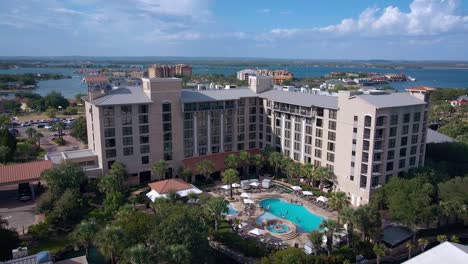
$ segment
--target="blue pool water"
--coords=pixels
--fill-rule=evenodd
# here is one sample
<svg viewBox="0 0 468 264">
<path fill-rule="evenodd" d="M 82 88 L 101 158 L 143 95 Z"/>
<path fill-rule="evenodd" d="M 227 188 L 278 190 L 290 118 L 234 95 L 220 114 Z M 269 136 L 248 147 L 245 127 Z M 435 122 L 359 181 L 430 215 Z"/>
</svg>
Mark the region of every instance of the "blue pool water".
<svg viewBox="0 0 468 264">
<path fill-rule="evenodd" d="M 228 210 L 229 210 L 227 214 L 230 215 L 236 216 L 238 215 L 238 211 L 235 209 L 234 208 L 232 205 L 232 204 L 229 203 L 228 206 Z"/>
<path fill-rule="evenodd" d="M 324 219 L 321 217 L 314 214 L 309 211 L 303 206 L 282 201 L 278 199 L 265 199 L 260 202 L 264 209 L 270 207 L 267 211 L 258 218 L 257 217 L 257 222 L 261 223 L 263 219 L 282 218 L 290 221 L 294 223 L 297 227 L 297 231 L 302 233 L 309 232 L 313 230 L 317 230 L 319 225 L 321 224 Z"/>
<path fill-rule="evenodd" d="M 267 225 L 267 229 L 271 232 L 282 234 L 290 231 L 290 226 L 289 226 L 285 224 L 272 224 L 268 226 Z"/>
</svg>

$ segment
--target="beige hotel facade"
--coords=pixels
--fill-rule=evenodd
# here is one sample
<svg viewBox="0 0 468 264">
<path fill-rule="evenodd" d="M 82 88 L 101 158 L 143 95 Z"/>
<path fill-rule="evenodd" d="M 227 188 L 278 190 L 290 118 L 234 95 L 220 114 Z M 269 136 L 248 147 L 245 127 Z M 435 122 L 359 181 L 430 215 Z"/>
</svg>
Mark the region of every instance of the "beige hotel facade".
<svg viewBox="0 0 468 264">
<path fill-rule="evenodd" d="M 355 91 L 340 92 L 338 96 L 326 96 L 277 90 L 273 89 L 272 77 L 250 76 L 248 87 L 220 90 L 199 91 L 182 89 L 181 78 L 143 78 L 143 87 L 126 87 L 112 88 L 104 81 L 88 82 L 88 96 L 85 101 L 88 136 L 88 147 L 97 158 L 97 164 L 102 174 L 106 173 L 114 161 L 124 162 L 132 183 L 146 182 L 158 179 L 151 172 L 151 165 L 158 160 L 166 160 L 170 167 L 165 177 L 175 177 L 179 168 L 203 159 L 217 159 L 230 153 L 244 150 L 255 151 L 269 146 L 296 161 L 329 168 L 334 174 L 334 188 L 348 194 L 354 206 L 368 203 L 373 191 L 393 177 L 424 164 L 425 147 L 427 128 L 429 95 L 432 89 L 427 87 L 414 87 L 400 93 L 373 92 L 365 93 Z"/>
</svg>

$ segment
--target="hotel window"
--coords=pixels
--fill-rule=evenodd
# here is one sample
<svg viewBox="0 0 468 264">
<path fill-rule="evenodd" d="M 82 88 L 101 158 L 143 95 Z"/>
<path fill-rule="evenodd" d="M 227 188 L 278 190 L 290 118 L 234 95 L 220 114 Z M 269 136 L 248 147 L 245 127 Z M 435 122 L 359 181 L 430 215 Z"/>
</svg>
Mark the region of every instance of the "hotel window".
<svg viewBox="0 0 468 264">
<path fill-rule="evenodd" d="M 148 113 L 148 105 L 139 105 L 138 110 L 139 108 L 139 114 L 144 114 Z"/>
<path fill-rule="evenodd" d="M 417 144 L 418 142 L 418 135 L 412 135 L 411 140 L 411 144 Z"/>
<path fill-rule="evenodd" d="M 310 154 L 311 154 L 311 148 L 312 150 L 311 146 L 305 145 L 305 153 Z"/>
<path fill-rule="evenodd" d="M 163 116 L 163 122 L 170 122 L 171 120 L 171 113 L 164 113 Z"/>
<path fill-rule="evenodd" d="M 141 145 L 140 148 L 140 153 L 142 154 L 149 153 L 150 151 L 149 145 Z"/>
<path fill-rule="evenodd" d="M 123 136 L 132 135 L 132 127 L 123 127 L 122 130 L 122 134 Z"/>
<path fill-rule="evenodd" d="M 123 125 L 131 125 L 132 123 L 132 116 L 130 115 L 123 115 L 121 116 L 122 124 Z"/>
<path fill-rule="evenodd" d="M 106 106 L 108 107 L 103 107 L 103 116 L 113 116 L 114 114 L 114 107 L 112 106 Z"/>
<path fill-rule="evenodd" d="M 371 180 L 371 186 L 374 187 L 378 185 L 378 181 L 379 177 L 372 177 Z"/>
<path fill-rule="evenodd" d="M 139 130 L 140 134 L 144 134 L 149 133 L 149 126 L 147 125 L 141 125 L 143 126 L 139 126 Z"/>
<path fill-rule="evenodd" d="M 331 142 L 328 142 L 327 145 L 327 149 L 330 151 L 335 151 L 335 144 Z"/>
<path fill-rule="evenodd" d="M 387 159 L 389 160 L 394 159 L 395 151 L 393 150 L 389 150 L 391 151 L 388 151 L 387 155 Z"/>
<path fill-rule="evenodd" d="M 321 162 L 317 160 L 314 160 L 314 167 L 320 167 L 321 166 Z"/>
<path fill-rule="evenodd" d="M 415 155 L 417 152 L 417 146 L 412 146 L 410 149 L 410 155 Z"/>
<path fill-rule="evenodd" d="M 320 137 L 320 139 L 323 135 L 323 133 L 321 129 L 317 128 L 316 129 L 316 137 Z"/>
<path fill-rule="evenodd" d="M 144 144 L 149 143 L 149 136 L 140 136 L 140 144 Z"/>
<path fill-rule="evenodd" d="M 315 155 L 315 157 L 320 158 L 321 158 L 322 153 L 320 149 L 315 149 L 314 153 Z"/>
<path fill-rule="evenodd" d="M 171 123 L 164 123 L 163 126 L 163 131 L 166 132 L 170 132 L 172 129 Z"/>
<path fill-rule="evenodd" d="M 402 135 L 407 135 L 408 134 L 409 126 L 408 125 L 404 125 L 402 128 Z"/>
<path fill-rule="evenodd" d="M 372 122 L 372 117 L 370 116 L 365 116 L 364 121 L 365 128 L 366 127 L 370 127 Z"/>
<path fill-rule="evenodd" d="M 257 129 L 256 128 L 256 124 L 250 124 L 249 126 L 249 130 L 252 131 L 256 131 Z"/>
<path fill-rule="evenodd" d="M 306 126 L 306 134 L 312 134 L 312 126 Z"/>
<path fill-rule="evenodd" d="M 404 168 L 406 164 L 406 160 L 405 159 L 401 159 L 400 161 L 399 159 L 399 169 Z"/>
<path fill-rule="evenodd" d="M 329 110 L 329 118 L 332 119 L 336 119 L 337 117 L 337 111 L 335 110 Z"/>
<path fill-rule="evenodd" d="M 141 163 L 144 164 L 149 164 L 149 157 L 147 156 L 142 156 L 141 159 Z"/>
<path fill-rule="evenodd" d="M 405 148 L 401 148 L 399 154 L 400 157 L 406 157 L 407 149 Z"/>
<path fill-rule="evenodd" d="M 294 160 L 299 161 L 300 157 L 299 153 L 294 152 L 293 156 Z"/>
<path fill-rule="evenodd" d="M 336 121 L 329 121 L 328 125 L 329 129 L 334 130 L 336 130 Z"/>
<path fill-rule="evenodd" d="M 294 138 L 296 141 L 301 141 L 301 134 L 299 133 L 295 133 Z"/>
<path fill-rule="evenodd" d="M 334 166 L 329 164 L 327 164 L 326 167 L 327 168 L 329 172 L 334 173 Z"/>
<path fill-rule="evenodd" d="M 398 127 L 391 127 L 389 131 L 389 137 L 394 137 L 396 136 L 397 128 Z"/>
<path fill-rule="evenodd" d="M 419 124 L 413 124 L 412 129 L 412 133 L 418 133 L 419 131 Z"/>
<path fill-rule="evenodd" d="M 295 142 L 294 145 L 294 149 L 298 151 L 302 150 L 301 149 L 301 147 L 300 143 Z"/>
<path fill-rule="evenodd" d="M 244 150 L 244 144 L 243 143 L 239 143 L 237 146 L 237 150 L 239 151 Z"/>
<path fill-rule="evenodd" d="M 379 116 L 378 118 L 377 116 L 376 126 L 383 126 L 385 121 L 385 116 Z"/>
<path fill-rule="evenodd" d="M 167 132 L 163 134 L 163 140 L 166 141 L 171 141 L 172 139 L 172 134 L 171 132 Z"/>
<path fill-rule="evenodd" d="M 318 139 L 315 139 L 315 147 L 321 148 L 322 146 L 322 140 Z"/>
<path fill-rule="evenodd" d="M 317 120 L 316 118 L 316 126 L 318 127 L 322 127 L 323 123 L 323 120 L 318 118 Z"/>
<path fill-rule="evenodd" d="M 291 146 L 290 145 L 290 140 L 286 139 L 284 141 L 284 145 L 287 147 Z"/>
<path fill-rule="evenodd" d="M 310 136 L 306 136 L 305 139 L 305 143 L 308 144 L 312 144 L 312 137 Z"/>
<path fill-rule="evenodd" d="M 366 174 L 368 171 L 368 166 L 365 164 L 361 164 L 361 173 Z"/>
<path fill-rule="evenodd" d="M 111 158 L 116 157 L 116 149 L 106 149 L 106 158 Z"/>
<path fill-rule="evenodd" d="M 330 140 L 335 141 L 336 139 L 336 133 L 331 131 L 328 131 L 328 140 Z"/>
<path fill-rule="evenodd" d="M 113 128 L 105 128 L 104 133 L 105 131 L 104 135 L 105 133 L 105 137 L 114 137 L 115 135 L 115 129 Z"/>
<path fill-rule="evenodd" d="M 148 123 L 148 115 L 140 115 L 139 118 L 139 124 L 144 124 Z"/>
<path fill-rule="evenodd" d="M 113 138 L 109 138 L 111 139 L 105 139 L 105 146 L 106 148 L 110 148 L 115 147 L 115 139 Z"/>
<path fill-rule="evenodd" d="M 394 148 L 396 145 L 396 139 L 392 138 L 394 139 L 389 139 L 388 148 Z"/>
<path fill-rule="evenodd" d="M 238 134 L 238 141 L 244 141 L 244 134 Z"/>
<path fill-rule="evenodd" d="M 392 115 L 391 118 L 390 125 L 397 125 L 398 123 L 398 115 Z"/>
<path fill-rule="evenodd" d="M 124 148 L 123 149 L 123 154 L 124 156 L 128 156 L 133 155 L 133 147 L 126 147 Z"/>
<path fill-rule="evenodd" d="M 358 122 L 356 121 L 358 121 L 358 116 L 354 116 L 354 121 Z"/>
<path fill-rule="evenodd" d="M 290 138 L 290 131 L 289 130 L 285 130 L 284 133 L 284 137 L 286 138 Z"/>
<path fill-rule="evenodd" d="M 332 153 L 327 152 L 327 160 L 333 162 L 334 162 L 334 154 Z"/>
<path fill-rule="evenodd" d="M 402 137 L 401 140 L 401 144 L 399 145 L 403 146 L 406 146 L 407 145 L 408 137 Z"/>
<path fill-rule="evenodd" d="M 362 176 L 361 174 L 360 181 L 360 188 L 366 188 L 367 184 L 367 178 L 366 176 Z"/>
<path fill-rule="evenodd" d="M 410 114 L 408 113 L 406 114 L 404 114 L 403 121 L 403 123 L 409 123 L 410 121 Z"/>
<path fill-rule="evenodd" d="M 413 115 L 413 120 L 414 122 L 418 122 L 420 121 L 421 113 L 419 112 L 415 112 Z"/>
<path fill-rule="evenodd" d="M 104 117 L 104 122 L 103 120 L 104 126 L 105 127 L 110 127 L 115 125 L 114 121 L 114 117 Z"/>
<path fill-rule="evenodd" d="M 386 165 L 386 171 L 389 171 L 393 170 L 393 162 L 388 162 Z"/>
<path fill-rule="evenodd" d="M 125 137 L 121 138 L 123 139 L 122 141 L 124 146 L 133 145 L 133 137 Z"/>
<path fill-rule="evenodd" d="M 358 129 L 357 128 L 353 128 L 353 133 L 357 133 Z"/>
<path fill-rule="evenodd" d="M 163 103 L 162 106 L 162 112 L 170 112 L 171 110 L 171 103 Z"/>
<path fill-rule="evenodd" d="M 322 108 L 318 108 L 316 109 L 317 113 L 317 116 L 323 117 L 324 113 L 324 109 Z"/>
<path fill-rule="evenodd" d="M 289 121 L 285 121 L 285 128 L 287 129 L 291 129 L 291 122 Z"/>
<path fill-rule="evenodd" d="M 412 166 L 414 166 L 416 163 L 416 157 L 410 157 L 409 161 L 409 165 Z"/>
<path fill-rule="evenodd" d="M 249 142 L 249 149 L 253 149 L 256 148 L 256 142 Z"/>
<path fill-rule="evenodd" d="M 355 168 L 353 167 L 355 167 L 355 162 L 351 162 L 351 167 Z"/>
<path fill-rule="evenodd" d="M 249 135 L 249 140 L 255 140 L 256 138 L 256 132 L 250 132 Z"/>
<path fill-rule="evenodd" d="M 256 109 L 258 108 L 254 107 L 250 107 L 250 112 L 248 112 L 252 115 L 255 115 L 256 113 Z"/>
</svg>

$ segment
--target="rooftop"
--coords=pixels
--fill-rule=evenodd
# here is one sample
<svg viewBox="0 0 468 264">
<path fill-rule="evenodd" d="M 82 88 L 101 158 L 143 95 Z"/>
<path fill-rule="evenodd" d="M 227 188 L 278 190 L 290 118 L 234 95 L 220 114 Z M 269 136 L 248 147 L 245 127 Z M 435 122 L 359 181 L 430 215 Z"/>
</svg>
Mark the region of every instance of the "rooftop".
<svg viewBox="0 0 468 264">
<path fill-rule="evenodd" d="M 432 264 L 441 263 L 462 264 L 468 263 L 468 246 L 450 242 L 445 242 L 440 244 L 435 247 L 424 252 L 419 255 L 403 263 L 410 264 Z"/>
<path fill-rule="evenodd" d="M 255 97 L 259 96 L 248 88 L 234 88 L 232 89 L 214 90 L 194 91 L 186 90 L 182 90 L 181 98 L 183 103 L 204 102 L 211 102 L 221 100 L 236 100 L 241 98 L 250 97 Z"/>
<path fill-rule="evenodd" d="M 366 94 L 356 95 L 356 98 L 359 98 L 368 103 L 378 108 L 385 108 L 398 107 L 416 105 L 422 105 L 427 103 L 407 93 L 401 92 L 403 93 L 392 93 L 370 94 Z"/>
<path fill-rule="evenodd" d="M 159 194 L 165 194 L 170 192 L 173 191 L 175 192 L 193 188 L 193 186 L 187 183 L 181 179 L 175 178 L 171 179 L 163 180 L 147 184 L 149 185 L 152 190 L 156 191 Z"/>
<path fill-rule="evenodd" d="M 83 81 L 90 83 L 104 82 L 108 82 L 108 78 L 105 76 L 97 75 L 95 76 L 85 76 L 83 79 Z"/>
<path fill-rule="evenodd" d="M 441 143 L 452 142 L 456 142 L 456 140 L 450 137 L 431 129 L 428 129 L 426 143 Z"/>
<path fill-rule="evenodd" d="M 35 181 L 39 179 L 43 171 L 53 168 L 53 162 L 49 160 L 43 160 L 41 161 L 37 161 L 25 163 L 19 163 L 17 164 L 0 166 L 0 184 L 11 184 L 24 182 Z"/>
<path fill-rule="evenodd" d="M 98 98 L 92 101 L 93 104 L 98 106 L 113 105 L 134 104 L 138 104 L 153 103 L 144 92 L 142 87 L 138 86 L 132 86 L 130 87 L 122 87 L 115 89 L 109 91 L 107 95 Z"/>
<path fill-rule="evenodd" d="M 225 169 L 224 161 L 225 161 L 226 156 L 230 155 L 231 154 L 239 154 L 239 152 L 225 152 L 221 153 L 211 154 L 209 160 L 212 161 L 215 169 L 215 171 L 221 171 Z M 200 161 L 208 159 L 205 157 L 207 156 L 200 156 L 198 157 L 194 157 L 188 158 L 183 160 L 183 163 L 184 167 L 190 170 L 194 173 L 196 173 L 196 169 L 197 165 Z M 247 152 L 251 155 L 261 154 L 262 153 L 260 150 L 256 149 L 251 149 L 253 150 L 247 150 Z"/>
<path fill-rule="evenodd" d="M 69 159 L 80 158 L 93 156 L 97 156 L 97 154 L 91 149 L 81 149 L 83 150 L 65 151 L 63 152 L 64 156 Z"/>
<path fill-rule="evenodd" d="M 404 90 L 408 91 L 432 91 L 436 90 L 435 88 L 424 86 L 412 86 L 414 87 L 410 87 Z"/>
<path fill-rule="evenodd" d="M 269 100 L 282 103 L 286 103 L 296 105 L 307 107 L 315 106 L 332 109 L 338 109 L 338 98 L 335 96 L 331 96 L 319 95 L 304 93 L 296 92 L 292 92 L 277 90 L 270 90 L 259 94 L 259 98 L 264 98 Z"/>
</svg>

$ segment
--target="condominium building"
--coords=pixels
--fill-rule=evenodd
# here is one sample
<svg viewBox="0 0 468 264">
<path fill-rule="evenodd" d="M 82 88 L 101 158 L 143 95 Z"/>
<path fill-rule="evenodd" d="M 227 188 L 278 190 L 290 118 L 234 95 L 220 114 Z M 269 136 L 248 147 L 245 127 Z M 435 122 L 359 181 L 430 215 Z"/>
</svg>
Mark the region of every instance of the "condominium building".
<svg viewBox="0 0 468 264">
<path fill-rule="evenodd" d="M 100 168 L 104 174 L 115 161 L 123 162 L 127 167 L 132 182 L 144 182 L 158 178 L 150 170 L 152 163 L 162 159 L 168 161 L 169 169 L 165 178 L 174 177 L 181 166 L 189 168 L 196 175 L 195 163 L 207 159 L 214 161 L 216 170 L 224 170 L 224 157 L 231 153 L 245 150 L 255 153 L 269 145 L 297 162 L 326 167 L 334 174 L 333 182 L 335 189 L 347 192 L 354 206 L 368 203 L 373 191 L 392 177 L 424 164 L 425 145 L 428 109 L 428 98 L 431 88 L 415 87 L 404 93 L 383 93 L 342 92 L 337 96 L 326 96 L 274 90 L 272 77 L 249 76 L 249 87 L 232 89 L 196 91 L 182 89 L 180 78 L 143 78 L 143 87 L 123 87 L 111 90 L 104 88 L 99 94 L 92 86 L 85 106 L 88 125 L 88 145 L 97 155 Z"/>
<path fill-rule="evenodd" d="M 278 85 L 282 85 L 285 81 L 294 79 L 294 75 L 290 72 L 286 70 L 280 70 L 258 69 L 245 69 L 238 72 L 237 73 L 237 79 L 240 80 L 248 80 L 250 76 L 269 76 L 273 77 L 273 80 L 274 84 Z"/>
<path fill-rule="evenodd" d="M 151 65 L 148 69 L 148 74 L 149 78 L 165 78 L 179 76 L 191 76 L 192 74 L 192 67 L 188 65 L 184 64 L 170 65 L 164 65 L 154 64 L 156 65 Z"/>
</svg>

